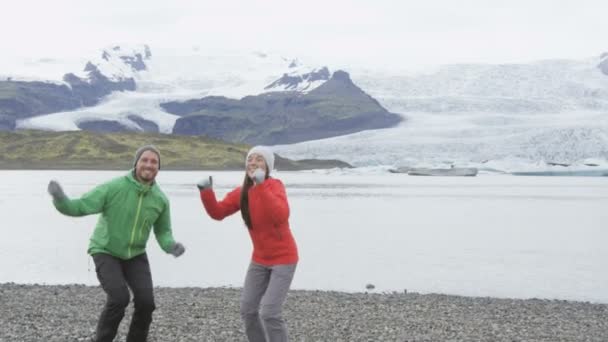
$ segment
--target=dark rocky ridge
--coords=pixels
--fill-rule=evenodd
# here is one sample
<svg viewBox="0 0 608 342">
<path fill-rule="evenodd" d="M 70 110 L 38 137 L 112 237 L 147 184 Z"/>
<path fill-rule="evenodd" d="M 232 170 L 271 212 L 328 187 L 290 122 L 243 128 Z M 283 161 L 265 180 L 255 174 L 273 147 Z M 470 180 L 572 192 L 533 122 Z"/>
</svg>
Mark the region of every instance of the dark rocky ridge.
<svg viewBox="0 0 608 342">
<path fill-rule="evenodd" d="M 345 71 L 336 71 L 328 81 L 308 93 L 290 92 L 274 92 L 245 97 L 239 100 L 216 96 L 182 102 L 170 102 L 161 104 L 162 108 L 170 113 L 182 116 L 174 126 L 173 133 L 185 135 L 203 135 L 234 142 L 242 142 L 250 144 L 265 144 L 269 145 L 300 142 L 347 134 L 369 129 L 384 128 L 394 126 L 402 120 L 401 116 L 388 112 L 378 102 L 355 85 Z"/>
</svg>

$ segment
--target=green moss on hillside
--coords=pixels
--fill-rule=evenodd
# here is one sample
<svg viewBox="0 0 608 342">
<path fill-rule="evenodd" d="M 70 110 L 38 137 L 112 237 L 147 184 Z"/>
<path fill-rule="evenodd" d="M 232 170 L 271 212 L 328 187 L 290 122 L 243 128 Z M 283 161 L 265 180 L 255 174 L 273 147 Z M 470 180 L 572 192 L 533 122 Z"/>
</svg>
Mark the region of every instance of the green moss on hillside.
<svg viewBox="0 0 608 342">
<path fill-rule="evenodd" d="M 227 143 L 219 140 L 198 136 L 188 136 L 134 133 L 108 133 L 104 134 L 85 131 L 61 132 L 35 131 L 18 131 L 14 132 L 0 132 L 0 169 L 131 169 L 135 151 L 143 145 L 152 144 L 158 147 L 161 152 L 162 170 L 243 170 L 245 156 L 250 146 L 243 144 Z M 325 160 L 292 161 L 278 156 L 275 165 L 278 170 L 297 170 L 315 168 L 350 167 L 350 165 L 339 161 Z"/>
</svg>

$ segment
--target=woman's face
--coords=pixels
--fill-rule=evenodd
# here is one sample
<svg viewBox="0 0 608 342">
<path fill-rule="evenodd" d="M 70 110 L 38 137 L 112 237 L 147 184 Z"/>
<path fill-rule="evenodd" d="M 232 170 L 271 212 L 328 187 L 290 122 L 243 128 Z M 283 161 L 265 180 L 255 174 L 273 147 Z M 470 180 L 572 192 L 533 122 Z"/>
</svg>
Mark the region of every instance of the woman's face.
<svg viewBox="0 0 608 342">
<path fill-rule="evenodd" d="M 251 178 L 253 178 L 253 174 L 255 170 L 259 168 L 266 172 L 267 168 L 265 160 L 262 155 L 255 153 L 253 153 L 248 157 L 246 165 L 246 171 L 247 175 Z"/>
</svg>

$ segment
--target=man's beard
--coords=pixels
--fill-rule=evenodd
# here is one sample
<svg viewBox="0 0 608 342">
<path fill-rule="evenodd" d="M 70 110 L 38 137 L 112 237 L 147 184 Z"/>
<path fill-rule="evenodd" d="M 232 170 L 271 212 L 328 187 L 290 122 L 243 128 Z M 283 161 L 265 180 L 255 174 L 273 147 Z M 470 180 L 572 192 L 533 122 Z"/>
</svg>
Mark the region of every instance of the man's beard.
<svg viewBox="0 0 608 342">
<path fill-rule="evenodd" d="M 137 175 L 139 179 L 146 182 L 150 182 L 154 181 L 155 178 L 157 173 L 152 170 L 146 169 L 142 169 Z M 150 176 L 145 176 L 148 175 Z"/>
</svg>

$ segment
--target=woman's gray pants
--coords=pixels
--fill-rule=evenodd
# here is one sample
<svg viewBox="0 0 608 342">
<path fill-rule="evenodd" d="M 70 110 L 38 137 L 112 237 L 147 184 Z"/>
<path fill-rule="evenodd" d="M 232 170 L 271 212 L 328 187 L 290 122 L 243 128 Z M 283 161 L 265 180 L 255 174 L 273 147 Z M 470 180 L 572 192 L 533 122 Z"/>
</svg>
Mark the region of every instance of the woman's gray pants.
<svg viewBox="0 0 608 342">
<path fill-rule="evenodd" d="M 252 262 L 248 269 L 242 294 L 240 310 L 245 327 L 246 336 L 250 342 L 282 342 L 287 341 L 287 330 L 286 325 L 282 317 L 282 306 L 285 300 L 295 272 L 296 264 L 285 265 L 265 266 Z"/>
</svg>

